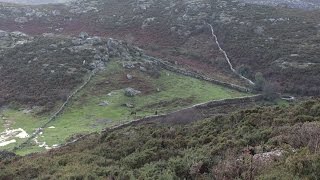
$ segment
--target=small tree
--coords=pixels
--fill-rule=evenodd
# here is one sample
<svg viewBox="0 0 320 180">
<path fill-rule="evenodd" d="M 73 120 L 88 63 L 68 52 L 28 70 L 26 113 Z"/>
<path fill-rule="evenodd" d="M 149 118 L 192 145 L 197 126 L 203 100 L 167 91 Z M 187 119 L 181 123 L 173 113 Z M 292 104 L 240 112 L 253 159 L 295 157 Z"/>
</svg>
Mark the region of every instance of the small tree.
<svg viewBox="0 0 320 180">
<path fill-rule="evenodd" d="M 266 83 L 266 82 L 265 78 L 264 78 L 262 73 L 261 72 L 257 72 L 255 75 L 255 82 L 254 89 L 257 91 L 262 91 Z"/>
<path fill-rule="evenodd" d="M 241 65 L 237 70 L 239 74 L 240 74 L 245 77 L 249 78 L 252 77 L 252 72 L 251 68 L 245 65 Z"/>
<path fill-rule="evenodd" d="M 277 96 L 279 96 L 277 92 L 278 90 L 277 86 L 276 85 L 271 83 L 272 82 L 265 82 L 263 87 L 262 89 L 262 93 L 264 97 L 264 99 L 269 101 L 273 101 L 279 97 Z"/>
</svg>

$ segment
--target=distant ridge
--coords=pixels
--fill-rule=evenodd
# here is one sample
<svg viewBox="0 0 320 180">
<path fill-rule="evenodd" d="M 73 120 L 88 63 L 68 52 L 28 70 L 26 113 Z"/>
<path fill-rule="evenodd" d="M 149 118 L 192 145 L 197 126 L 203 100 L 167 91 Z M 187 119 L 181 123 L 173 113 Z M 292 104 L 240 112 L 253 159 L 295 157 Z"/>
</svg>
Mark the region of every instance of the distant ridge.
<svg viewBox="0 0 320 180">
<path fill-rule="evenodd" d="M 63 3 L 70 1 L 71 0 L 0 0 L 0 2 L 14 3 L 21 4 L 37 5 L 38 4 L 48 4 Z"/>
</svg>

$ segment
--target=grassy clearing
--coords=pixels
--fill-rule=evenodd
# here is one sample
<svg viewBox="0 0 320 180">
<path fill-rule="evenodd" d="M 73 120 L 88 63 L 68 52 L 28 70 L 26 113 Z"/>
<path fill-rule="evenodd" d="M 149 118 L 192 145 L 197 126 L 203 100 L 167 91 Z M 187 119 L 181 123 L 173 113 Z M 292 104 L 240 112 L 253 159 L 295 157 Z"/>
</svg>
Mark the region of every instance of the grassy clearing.
<svg viewBox="0 0 320 180">
<path fill-rule="evenodd" d="M 155 110 L 159 114 L 163 114 L 195 104 L 212 100 L 245 96 L 245 94 L 203 81 L 162 70 L 158 78 L 152 77 L 146 73 L 139 70 L 139 68 L 129 70 L 122 68 L 121 64 L 116 61 L 112 61 L 108 66 L 107 70 L 99 73 L 92 80 L 85 89 L 75 96 L 63 114 L 50 124 L 43 130 L 43 134 L 38 137 L 38 142 L 44 142 L 51 147 L 56 144 L 62 144 L 69 138 L 76 134 L 82 133 L 83 134 L 102 130 L 104 128 L 113 126 L 127 121 L 146 116 L 155 114 Z M 24 114 L 18 111 L 6 110 L 6 116 L 15 119 L 12 128 L 16 128 L 23 127 L 27 132 L 31 134 L 35 128 L 40 127 L 47 119 L 47 117 L 37 117 L 31 114 Z M 44 150 L 44 148 L 40 148 L 33 142 L 32 146 L 20 150 L 16 153 L 23 155 Z M 129 86 L 142 92 L 141 94 L 134 97 L 126 97 L 123 90 Z M 126 75 L 131 73 L 133 80 L 128 80 Z M 108 102 L 108 106 L 100 106 L 100 102 Z M 132 104 L 134 108 L 129 108 L 124 104 Z M 131 115 L 131 112 L 136 112 L 138 115 Z M 55 128 L 47 128 L 52 126 Z"/>
<path fill-rule="evenodd" d="M 57 120 L 48 125 L 56 127 L 53 129 L 45 129 L 44 136 L 40 140 L 45 142 L 50 145 L 63 143 L 66 138 L 70 137 L 74 134 L 91 132 L 100 130 L 107 127 L 122 123 L 126 121 L 154 114 L 156 110 L 160 114 L 176 110 L 198 103 L 219 99 L 245 96 L 246 94 L 242 93 L 192 78 L 162 70 L 160 78 L 154 78 L 138 70 L 124 70 L 116 61 L 109 65 L 107 70 L 98 74 L 88 86 L 77 96 L 69 107 Z M 132 87 L 142 92 L 142 94 L 134 97 L 125 97 L 123 88 Z M 123 77 L 130 73 L 134 78 L 130 81 Z M 99 106 L 100 103 L 105 101 L 108 102 L 109 106 Z M 128 103 L 134 105 L 134 108 L 129 108 L 123 105 Z M 136 116 L 130 115 L 132 112 L 137 112 Z"/>
</svg>

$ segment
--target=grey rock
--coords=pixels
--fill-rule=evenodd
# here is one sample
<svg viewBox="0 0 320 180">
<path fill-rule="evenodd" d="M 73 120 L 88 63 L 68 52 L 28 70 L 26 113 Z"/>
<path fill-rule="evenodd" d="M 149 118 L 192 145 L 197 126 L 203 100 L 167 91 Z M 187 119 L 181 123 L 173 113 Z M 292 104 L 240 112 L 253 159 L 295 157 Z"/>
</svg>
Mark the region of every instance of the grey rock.
<svg viewBox="0 0 320 180">
<path fill-rule="evenodd" d="M 5 31 L 1 30 L 0 31 L 0 38 L 5 37 L 7 37 L 9 33 Z"/>
<path fill-rule="evenodd" d="M 17 17 L 14 21 L 18 23 L 24 23 L 28 22 L 28 19 L 25 17 Z"/>
<path fill-rule="evenodd" d="M 11 32 L 10 35 L 10 36 L 18 38 L 27 37 L 28 37 L 28 35 L 22 32 L 18 31 L 13 31 L 15 32 Z"/>
<path fill-rule="evenodd" d="M 145 72 L 148 70 L 144 67 L 142 66 L 141 65 L 139 69 L 141 70 L 139 71 Z"/>
<path fill-rule="evenodd" d="M 68 74 L 72 74 L 77 71 L 77 68 L 68 68 L 67 71 Z"/>
<path fill-rule="evenodd" d="M 56 44 L 51 44 L 49 47 L 52 49 L 55 49 L 59 46 Z"/>
<path fill-rule="evenodd" d="M 133 78 L 133 76 L 129 74 L 126 75 L 126 76 L 128 80 L 132 80 Z"/>
<path fill-rule="evenodd" d="M 59 10 L 53 10 L 52 13 L 54 16 L 58 16 L 62 14 L 61 13 Z"/>
<path fill-rule="evenodd" d="M 109 102 L 108 101 L 104 101 L 98 104 L 100 106 L 108 106 L 109 104 Z"/>
<path fill-rule="evenodd" d="M 107 62 L 109 61 L 109 55 L 104 55 L 101 59 L 102 61 Z"/>
<path fill-rule="evenodd" d="M 134 104 L 130 103 L 126 103 L 125 106 L 129 108 L 134 108 L 135 107 Z"/>
<path fill-rule="evenodd" d="M 102 59 L 100 55 L 99 54 L 95 54 L 94 57 L 95 60 L 101 60 Z"/>
<path fill-rule="evenodd" d="M 103 62 L 99 60 L 97 60 L 93 61 L 93 62 L 89 64 L 90 70 L 99 69 L 100 70 L 104 70 L 105 69 L 105 65 L 104 62 Z"/>
<path fill-rule="evenodd" d="M 48 16 L 46 13 L 42 12 L 37 12 L 36 11 L 35 16 L 39 18 L 46 16 Z"/>
<path fill-rule="evenodd" d="M 135 65 L 133 63 L 129 62 L 124 62 L 123 64 L 123 68 L 130 69 L 136 68 L 135 67 Z"/>
<path fill-rule="evenodd" d="M 139 94 L 141 94 L 141 91 L 139 91 L 129 87 L 130 88 L 126 88 L 125 91 L 125 95 L 129 97 L 133 97 Z"/>
<path fill-rule="evenodd" d="M 84 32 L 82 32 L 79 34 L 79 38 L 85 39 L 89 37 L 88 33 Z"/>
<path fill-rule="evenodd" d="M 155 21 L 155 17 L 151 17 L 153 18 L 148 18 L 143 21 L 143 23 L 141 27 L 143 29 L 149 26 L 150 26 L 151 23 Z"/>
<path fill-rule="evenodd" d="M 102 39 L 99 37 L 95 36 L 91 38 L 87 38 L 85 42 L 86 43 L 90 44 L 95 45 L 102 43 Z"/>
<path fill-rule="evenodd" d="M 260 26 L 259 26 L 255 28 L 254 31 L 256 34 L 261 35 L 264 33 L 264 27 Z"/>
</svg>

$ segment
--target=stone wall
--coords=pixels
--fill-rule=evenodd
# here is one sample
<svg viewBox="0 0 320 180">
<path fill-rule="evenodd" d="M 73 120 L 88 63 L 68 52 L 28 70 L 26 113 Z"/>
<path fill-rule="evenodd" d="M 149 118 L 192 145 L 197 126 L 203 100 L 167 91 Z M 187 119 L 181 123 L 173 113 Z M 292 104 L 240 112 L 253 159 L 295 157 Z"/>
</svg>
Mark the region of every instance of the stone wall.
<svg viewBox="0 0 320 180">
<path fill-rule="evenodd" d="M 103 130 L 107 132 L 111 130 L 111 131 L 123 128 L 133 125 L 135 125 L 147 122 L 158 122 L 165 123 L 174 121 L 177 123 L 187 123 L 201 119 L 202 117 L 201 112 L 200 114 L 198 110 L 205 109 L 231 104 L 239 104 L 248 102 L 255 102 L 259 101 L 263 99 L 263 96 L 259 94 L 260 95 L 256 95 L 244 97 L 229 99 L 216 100 L 203 103 L 194 105 L 186 108 L 163 115 L 151 116 L 146 117 L 128 122 Z"/>
<path fill-rule="evenodd" d="M 166 114 L 162 115 L 155 115 L 142 118 L 127 122 L 108 128 L 107 128 L 101 132 L 102 135 L 105 134 L 124 128 L 134 125 L 137 125 L 149 122 L 172 123 L 172 122 L 180 124 L 184 124 L 196 121 L 205 118 L 201 112 L 201 110 L 205 109 L 209 109 L 215 107 L 217 107 L 230 104 L 231 105 L 245 103 L 255 102 L 259 101 L 263 99 L 263 95 L 252 95 L 254 96 L 250 96 L 230 99 L 215 100 L 199 104 L 194 105 L 189 107 Z M 64 147 L 75 143 L 89 136 L 96 134 L 99 134 L 96 132 L 92 132 L 94 133 L 87 134 L 80 137 L 72 141 L 60 146 L 60 147 Z"/>
<path fill-rule="evenodd" d="M 170 63 L 160 59 L 148 56 L 145 55 L 144 58 L 155 62 L 161 66 L 162 68 L 167 70 L 173 72 L 187 76 L 202 80 L 207 81 L 211 83 L 219 85 L 232 89 L 242 92 L 251 92 L 251 90 L 245 87 L 244 87 L 234 84 L 210 78 L 199 74 L 188 70 L 176 67 L 170 64 Z"/>
<path fill-rule="evenodd" d="M 92 70 L 87 79 L 83 82 L 83 84 L 76 89 L 69 95 L 65 101 L 55 113 L 51 116 L 47 122 L 37 129 L 36 130 L 28 139 L 19 145 L 13 148 L 13 151 L 20 149 L 29 143 L 33 138 L 37 137 L 42 130 L 44 128 L 53 121 L 62 113 L 69 103 L 74 96 L 80 91 L 90 82 L 92 78 L 97 72 L 97 70 Z"/>
</svg>

